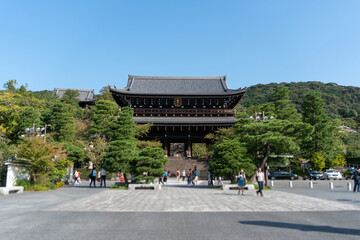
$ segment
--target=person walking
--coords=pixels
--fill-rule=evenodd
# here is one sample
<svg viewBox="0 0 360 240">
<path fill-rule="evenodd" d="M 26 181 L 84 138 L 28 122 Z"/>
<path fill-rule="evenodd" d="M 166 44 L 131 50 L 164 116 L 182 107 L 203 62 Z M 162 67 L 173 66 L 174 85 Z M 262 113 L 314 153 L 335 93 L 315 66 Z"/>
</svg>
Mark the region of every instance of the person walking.
<svg viewBox="0 0 360 240">
<path fill-rule="evenodd" d="M 188 174 L 188 185 L 190 185 L 190 184 L 194 185 L 193 177 L 194 175 L 193 176 L 193 172 L 190 168 Z"/>
<path fill-rule="evenodd" d="M 242 168 L 241 170 L 237 178 L 238 178 L 238 195 L 240 195 L 240 191 L 242 191 L 242 195 L 244 195 L 244 190 L 246 179 L 245 173 L 244 172 Z"/>
<path fill-rule="evenodd" d="M 95 184 L 96 180 L 97 173 L 96 171 L 96 167 L 94 167 L 89 176 L 91 180 L 90 183 L 89 187 L 91 187 L 92 182 L 94 186 L 95 188 L 96 186 L 96 182 Z"/>
<path fill-rule="evenodd" d="M 182 181 L 184 182 L 185 181 L 186 173 L 185 169 L 183 169 L 182 174 Z"/>
<path fill-rule="evenodd" d="M 75 178 L 74 181 L 74 185 L 77 184 L 78 178 L 78 174 L 77 170 L 75 170 L 74 177 Z"/>
<path fill-rule="evenodd" d="M 354 185 L 353 191 L 354 193 L 356 192 L 356 188 L 357 188 L 357 192 L 360 192 L 360 167 L 353 173 Z"/>
<path fill-rule="evenodd" d="M 165 169 L 165 172 L 163 176 L 163 181 L 166 185 L 167 184 L 168 174 L 168 173 Z"/>
<path fill-rule="evenodd" d="M 256 173 L 257 180 L 259 188 L 258 192 L 257 190 L 256 192 L 259 197 L 259 192 L 262 198 L 263 196 L 263 195 L 262 191 L 264 182 L 263 183 L 264 179 L 264 173 L 263 173 L 261 168 L 260 167 Z"/>
<path fill-rule="evenodd" d="M 197 184 L 198 186 L 198 172 L 195 168 L 194 176 L 195 175 L 194 181 L 196 186 Z"/>
<path fill-rule="evenodd" d="M 78 171 L 78 176 L 77 180 L 80 185 L 81 183 L 81 173 L 82 172 Z"/>
<path fill-rule="evenodd" d="M 213 186 L 212 176 L 210 171 L 209 169 L 207 174 L 208 182 L 208 186 Z"/>
<path fill-rule="evenodd" d="M 180 172 L 178 168 L 176 172 L 177 184 L 179 182 L 180 176 Z"/>
<path fill-rule="evenodd" d="M 101 178 L 100 183 L 100 187 L 102 187 L 102 183 L 104 182 L 104 187 L 106 187 L 106 170 L 102 169 L 100 172 Z"/>
</svg>

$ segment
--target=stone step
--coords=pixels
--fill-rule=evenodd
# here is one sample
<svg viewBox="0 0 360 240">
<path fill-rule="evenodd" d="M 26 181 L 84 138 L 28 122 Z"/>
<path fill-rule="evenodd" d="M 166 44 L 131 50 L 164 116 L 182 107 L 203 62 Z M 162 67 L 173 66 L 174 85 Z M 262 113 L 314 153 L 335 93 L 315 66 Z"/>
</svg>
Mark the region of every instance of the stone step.
<svg viewBox="0 0 360 240">
<path fill-rule="evenodd" d="M 176 171 L 178 168 L 180 171 L 185 170 L 186 172 L 190 169 L 194 169 L 195 165 L 197 169 L 199 174 L 199 178 L 206 179 L 209 165 L 208 160 L 200 160 L 195 158 L 179 157 L 168 157 L 168 162 L 165 166 L 166 171 L 170 171 L 170 173 L 171 177 L 175 177 Z"/>
</svg>

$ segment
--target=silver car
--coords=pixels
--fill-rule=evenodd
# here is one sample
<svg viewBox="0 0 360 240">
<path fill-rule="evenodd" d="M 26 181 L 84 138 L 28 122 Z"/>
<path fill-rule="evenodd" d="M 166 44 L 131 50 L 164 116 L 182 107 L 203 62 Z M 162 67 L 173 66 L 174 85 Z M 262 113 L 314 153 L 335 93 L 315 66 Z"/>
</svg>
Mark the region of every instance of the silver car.
<svg viewBox="0 0 360 240">
<path fill-rule="evenodd" d="M 342 176 L 341 173 L 333 169 L 330 169 L 326 170 L 323 174 L 325 179 L 329 180 L 330 179 L 338 180 L 342 180 Z"/>
</svg>

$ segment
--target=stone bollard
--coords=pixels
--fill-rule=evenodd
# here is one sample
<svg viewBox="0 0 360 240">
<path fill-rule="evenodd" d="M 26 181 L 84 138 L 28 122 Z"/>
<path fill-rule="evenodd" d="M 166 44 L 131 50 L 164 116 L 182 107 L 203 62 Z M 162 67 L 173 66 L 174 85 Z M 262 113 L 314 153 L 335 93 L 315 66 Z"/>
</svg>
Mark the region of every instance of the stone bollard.
<svg viewBox="0 0 360 240">
<path fill-rule="evenodd" d="M 333 189 L 333 182 L 330 182 L 329 185 L 329 187 L 332 191 Z"/>
<path fill-rule="evenodd" d="M 274 181 L 272 179 L 270 182 L 270 186 L 273 187 L 274 187 Z"/>
<path fill-rule="evenodd" d="M 289 187 L 292 188 L 293 186 L 293 185 L 292 181 L 289 181 Z"/>
<path fill-rule="evenodd" d="M 347 187 L 348 191 L 352 191 L 351 184 L 349 181 L 347 184 Z"/>
<path fill-rule="evenodd" d="M 310 181 L 309 184 L 309 188 L 313 189 L 313 181 Z"/>
</svg>

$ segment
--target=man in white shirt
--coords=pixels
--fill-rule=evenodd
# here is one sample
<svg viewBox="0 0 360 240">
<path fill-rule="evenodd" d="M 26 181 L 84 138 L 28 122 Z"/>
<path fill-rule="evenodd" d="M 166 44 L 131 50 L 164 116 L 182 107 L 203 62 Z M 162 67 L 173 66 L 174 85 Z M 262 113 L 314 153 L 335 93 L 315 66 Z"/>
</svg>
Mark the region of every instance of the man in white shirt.
<svg viewBox="0 0 360 240">
<path fill-rule="evenodd" d="M 102 182 L 104 182 L 104 187 L 106 187 L 106 170 L 102 169 L 100 172 L 101 176 L 100 183 L 100 187 L 102 187 Z"/>
<path fill-rule="evenodd" d="M 261 197 L 263 197 L 262 188 L 263 190 L 264 180 L 264 174 L 261 169 L 262 168 L 259 168 L 256 174 L 258 185 L 259 186 L 259 190 L 256 192 L 259 197 L 259 192 L 261 195 Z"/>
</svg>

